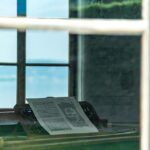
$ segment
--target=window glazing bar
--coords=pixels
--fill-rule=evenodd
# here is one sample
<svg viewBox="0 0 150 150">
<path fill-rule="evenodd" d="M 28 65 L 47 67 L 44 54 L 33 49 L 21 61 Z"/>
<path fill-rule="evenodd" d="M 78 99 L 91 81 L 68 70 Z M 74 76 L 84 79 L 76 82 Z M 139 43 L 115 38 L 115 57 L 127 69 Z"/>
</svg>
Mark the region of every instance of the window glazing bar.
<svg viewBox="0 0 150 150">
<path fill-rule="evenodd" d="M 0 66 L 17 66 L 17 63 L 7 63 L 3 62 L 5 63 L 1 62 L 0 62 Z"/>
<path fill-rule="evenodd" d="M 140 101 L 140 121 L 141 127 L 140 131 L 141 135 L 141 142 L 140 144 L 141 150 L 149 150 L 150 148 L 150 1 L 148 0 L 143 0 L 142 3 L 142 18 L 143 20 L 146 24 L 146 28 L 143 34 L 142 39 L 142 43 L 141 60 L 141 90 L 140 96 L 141 94 Z"/>
<path fill-rule="evenodd" d="M 39 19 L 22 17 L 16 18 L 8 18 L 0 17 L 0 28 L 7 28 L 16 29 L 16 28 L 21 31 L 23 31 L 27 29 L 42 30 L 64 30 L 70 32 L 68 33 L 81 34 L 113 34 L 117 35 L 121 34 L 128 35 L 137 35 L 142 34 L 145 29 L 147 24 L 142 20 L 117 20 L 111 19 L 113 20 L 99 19 L 52 19 Z"/>
<path fill-rule="evenodd" d="M 25 54 L 26 44 L 26 33 L 25 31 L 21 32 L 18 29 L 17 34 L 17 103 L 14 108 L 15 108 L 15 112 L 18 113 L 19 113 L 20 110 L 25 103 L 25 62 L 26 60 L 25 61 L 26 56 L 25 58 L 26 52 Z M 17 16 L 22 17 L 22 16 L 26 16 L 26 0 L 17 0 Z"/>
<path fill-rule="evenodd" d="M 63 63 L 62 64 L 60 63 L 26 63 L 26 66 L 37 66 L 37 67 L 41 66 L 54 67 L 67 67 L 71 65 L 69 64 L 65 63 L 67 64 Z"/>
</svg>

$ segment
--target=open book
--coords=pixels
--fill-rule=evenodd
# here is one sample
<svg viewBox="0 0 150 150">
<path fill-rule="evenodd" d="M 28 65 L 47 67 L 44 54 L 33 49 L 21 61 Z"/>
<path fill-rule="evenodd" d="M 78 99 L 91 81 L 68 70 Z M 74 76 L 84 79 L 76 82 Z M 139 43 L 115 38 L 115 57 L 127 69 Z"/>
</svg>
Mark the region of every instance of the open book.
<svg viewBox="0 0 150 150">
<path fill-rule="evenodd" d="M 41 126 L 50 134 L 53 135 L 63 134 L 82 133 L 87 133 L 98 132 L 98 130 L 87 117 L 83 111 L 81 107 L 77 101 L 72 97 L 61 97 L 57 98 L 53 97 L 49 97 L 47 98 L 43 98 L 27 99 L 28 102 Z"/>
</svg>

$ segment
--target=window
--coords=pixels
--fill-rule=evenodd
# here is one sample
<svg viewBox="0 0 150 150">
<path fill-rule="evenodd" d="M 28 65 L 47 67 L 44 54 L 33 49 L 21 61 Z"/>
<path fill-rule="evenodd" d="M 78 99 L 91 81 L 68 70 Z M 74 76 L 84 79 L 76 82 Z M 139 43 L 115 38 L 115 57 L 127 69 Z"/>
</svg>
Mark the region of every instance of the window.
<svg viewBox="0 0 150 150">
<path fill-rule="evenodd" d="M 69 68 L 69 36 L 68 32 L 64 31 L 52 31 L 38 30 L 40 31 L 26 30 L 26 61 L 27 65 L 26 70 L 26 97 L 36 97 L 59 96 L 68 96 L 68 88 L 69 80 L 68 82 Z M 44 1 L 36 0 L 27 1 L 27 17 L 42 18 L 68 18 L 69 12 L 68 6 L 69 4 L 68 0 L 62 0 L 61 2 L 52 0 L 42 0 Z M 59 91 L 59 88 L 64 89 Z"/>
<path fill-rule="evenodd" d="M 1 55 L 0 60 L 0 88 L 1 90 L 0 97 L 3 101 L 0 106 L 0 108 L 14 108 L 17 99 L 17 105 L 24 105 L 26 97 L 36 97 L 59 96 L 68 96 L 69 88 L 69 36 L 68 32 L 64 31 L 48 31 L 42 30 L 38 31 L 32 30 L 26 30 L 26 32 L 17 32 L 15 29 L 9 30 L 0 29 L 0 40 L 2 41 L 0 44 L 1 49 L 0 50 Z M 61 3 L 53 0 L 46 0 L 42 1 L 32 0 L 31 1 L 25 0 L 2 0 L 0 6 L 0 16 L 13 17 L 20 16 L 24 16 L 38 18 L 68 18 L 69 14 L 69 4 L 68 0 L 62 0 Z M 54 7 L 54 5 L 58 5 L 62 7 Z M 63 90 L 59 90 L 60 87 Z"/>
<path fill-rule="evenodd" d="M 17 85 L 16 87 L 17 77 L 17 63 L 16 65 L 17 59 L 17 31 L 14 29 L 10 30 L 6 30 L 0 29 L 0 71 L 0 95 L 1 103 L 0 108 L 9 108 L 15 105 L 16 103 L 16 93 Z M 10 0 L 12 1 L 6 0 L 1 0 L 0 3 L 0 16 L 9 17 L 16 17 L 17 15 L 17 7 L 16 0 Z"/>
<path fill-rule="evenodd" d="M 140 35 L 142 36 L 141 41 L 142 41 L 141 52 L 141 64 L 140 71 L 141 75 L 140 92 L 140 104 L 141 102 L 140 109 L 140 131 L 141 145 L 140 145 L 142 150 L 149 150 L 149 136 L 150 138 L 149 131 L 149 126 L 150 118 L 149 113 L 150 107 L 149 100 L 150 96 L 149 95 L 150 85 L 149 81 L 150 77 L 149 72 L 150 62 L 149 64 L 150 57 L 149 59 L 150 43 L 149 45 L 150 37 L 150 33 L 149 29 L 150 23 L 150 8 L 150 4 L 149 0 L 143 0 L 142 3 L 142 14 L 140 19 L 134 18 L 129 18 L 132 19 L 136 19 L 134 20 L 119 20 L 117 17 L 117 20 L 105 20 L 101 19 L 97 20 L 92 19 L 90 20 L 83 19 L 79 20 L 73 20 L 61 19 L 55 20 L 49 19 L 47 23 L 46 19 L 44 19 L 42 24 L 40 19 L 36 20 L 32 19 L 32 18 L 28 20 L 25 18 L 24 19 L 26 27 L 21 27 L 16 25 L 16 28 L 38 28 L 43 29 L 44 26 L 47 29 L 54 29 L 54 26 L 58 30 L 66 30 L 70 32 L 68 33 L 85 34 L 93 34 L 116 35 Z M 35 72 L 39 69 L 32 70 L 32 66 L 41 66 L 43 70 L 44 68 L 45 70 L 45 65 L 48 66 L 55 67 L 55 66 L 54 64 L 49 64 L 45 63 L 45 64 L 37 62 L 38 63 L 28 63 L 23 66 L 24 67 L 28 66 L 27 67 L 27 74 L 30 74 L 30 69 Z M 82 79 L 83 74 L 82 69 L 86 69 L 82 67 L 80 64 L 84 61 L 79 58 L 79 71 L 79 79 Z M 86 39 L 81 36 L 79 38 L 79 47 L 83 48 L 82 41 L 84 44 L 85 40 Z M 13 28 L 12 24 L 12 20 L 21 25 L 21 23 L 19 19 L 11 19 L 9 25 L 12 29 Z M 74 13 L 75 16 L 79 15 L 81 17 L 85 18 L 84 16 L 85 12 L 80 9 L 78 9 L 82 12 L 78 14 Z M 37 21 L 37 23 L 40 22 L 36 27 L 34 26 L 33 21 Z M 22 65 L 23 64 L 19 62 L 18 67 Z M 52 24 L 52 22 L 55 22 L 56 24 Z M 122 87 L 126 89 L 125 85 Z M 22 57 L 22 54 L 18 55 Z M 14 65 L 12 62 L 10 65 Z M 61 65 L 55 65 L 61 67 Z M 82 84 L 81 86 L 81 92 L 82 90 Z M 20 103 L 21 101 L 22 100 L 17 101 Z M 23 80 L 20 78 L 19 81 Z M 86 9 L 88 7 L 85 7 L 85 11 Z M 67 64 L 63 64 L 62 67 L 63 66 Z M 21 74 L 18 77 L 21 77 Z M 82 5 L 82 1 L 78 1 L 81 2 Z M 99 10 L 102 11 L 102 9 Z M 19 35 L 22 36 L 22 34 Z M 24 34 L 23 37 L 25 37 Z M 21 58 L 20 61 L 22 60 Z M 20 93 L 22 92 L 21 90 Z"/>
</svg>

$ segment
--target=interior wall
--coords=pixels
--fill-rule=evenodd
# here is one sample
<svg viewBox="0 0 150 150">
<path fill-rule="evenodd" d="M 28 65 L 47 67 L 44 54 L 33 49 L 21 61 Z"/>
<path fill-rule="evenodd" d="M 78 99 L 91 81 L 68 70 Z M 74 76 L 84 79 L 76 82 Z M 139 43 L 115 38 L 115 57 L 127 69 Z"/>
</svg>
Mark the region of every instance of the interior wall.
<svg viewBox="0 0 150 150">
<path fill-rule="evenodd" d="M 78 64 L 77 71 L 78 77 L 77 86 L 78 100 L 86 100 L 93 104 L 101 118 L 105 118 L 112 122 L 139 122 L 139 95 L 140 61 L 140 37 L 126 36 L 109 36 L 87 35 L 85 36 L 81 35 L 77 35 L 78 39 L 78 42 L 72 42 L 70 47 L 77 47 L 77 53 Z M 70 18 L 86 18 L 90 19 L 92 18 L 101 19 L 99 18 L 108 19 L 141 19 L 141 0 L 105 0 L 76 0 L 78 1 L 70 0 Z"/>
<path fill-rule="evenodd" d="M 138 122 L 139 118 L 139 88 L 140 66 L 140 37 L 118 36 L 94 36 L 91 35 L 82 37 L 84 46 L 82 50 L 82 55 L 84 62 L 82 61 L 82 89 L 83 100 L 90 101 L 96 109 L 98 113 L 101 118 L 105 118 L 112 122 Z"/>
</svg>

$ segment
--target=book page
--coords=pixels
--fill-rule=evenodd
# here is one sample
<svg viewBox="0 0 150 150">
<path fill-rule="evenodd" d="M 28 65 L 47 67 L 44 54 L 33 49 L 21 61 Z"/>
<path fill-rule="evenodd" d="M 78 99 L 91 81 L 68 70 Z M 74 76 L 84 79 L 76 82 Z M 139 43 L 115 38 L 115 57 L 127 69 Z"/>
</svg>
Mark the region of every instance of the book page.
<svg viewBox="0 0 150 150">
<path fill-rule="evenodd" d="M 72 97 L 59 97 L 61 98 L 47 97 L 49 98 L 31 99 L 27 99 L 28 102 L 41 126 L 50 134 L 53 135 L 63 134 L 82 133 L 87 133 L 98 132 L 98 130 L 87 117 L 84 113 L 79 103 Z"/>
</svg>

